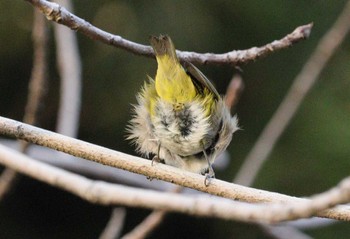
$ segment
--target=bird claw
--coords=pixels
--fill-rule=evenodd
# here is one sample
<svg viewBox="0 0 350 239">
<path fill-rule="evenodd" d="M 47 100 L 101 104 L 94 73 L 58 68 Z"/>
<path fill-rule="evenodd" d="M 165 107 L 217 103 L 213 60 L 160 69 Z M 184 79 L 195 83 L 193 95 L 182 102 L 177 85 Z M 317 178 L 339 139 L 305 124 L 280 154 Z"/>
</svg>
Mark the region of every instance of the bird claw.
<svg viewBox="0 0 350 239">
<path fill-rule="evenodd" d="M 211 166 L 209 169 L 209 172 L 205 174 L 205 178 L 204 183 L 206 187 L 208 187 L 213 179 L 215 178 L 215 174 Z"/>
<path fill-rule="evenodd" d="M 153 167 L 154 163 L 154 162 L 159 163 L 161 162 L 161 160 L 158 156 L 154 156 L 151 161 L 151 164 Z"/>
</svg>

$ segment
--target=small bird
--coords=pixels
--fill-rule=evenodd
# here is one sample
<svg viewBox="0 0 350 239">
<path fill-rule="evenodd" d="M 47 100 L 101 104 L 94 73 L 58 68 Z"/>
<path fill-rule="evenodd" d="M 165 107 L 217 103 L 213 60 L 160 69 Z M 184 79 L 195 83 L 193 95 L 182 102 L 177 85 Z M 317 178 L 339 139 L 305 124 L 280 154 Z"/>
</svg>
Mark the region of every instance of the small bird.
<svg viewBox="0 0 350 239">
<path fill-rule="evenodd" d="M 150 76 L 148 81 L 137 96 L 138 104 L 134 106 L 134 114 L 128 126 L 128 137 L 136 146 L 138 152 L 148 157 L 153 157 L 152 161 L 159 161 L 189 171 L 205 175 L 205 185 L 209 184 L 211 178 L 216 177 L 212 165 L 214 161 L 227 147 L 232 139 L 232 135 L 238 128 L 238 121 L 236 116 L 232 117 L 229 110 L 224 101 L 212 84 L 195 66 L 188 62 L 181 64 L 177 57 L 175 48 L 169 36 L 163 35 L 159 37 L 150 37 L 150 43 L 154 50 L 158 66 L 154 81 Z"/>
</svg>

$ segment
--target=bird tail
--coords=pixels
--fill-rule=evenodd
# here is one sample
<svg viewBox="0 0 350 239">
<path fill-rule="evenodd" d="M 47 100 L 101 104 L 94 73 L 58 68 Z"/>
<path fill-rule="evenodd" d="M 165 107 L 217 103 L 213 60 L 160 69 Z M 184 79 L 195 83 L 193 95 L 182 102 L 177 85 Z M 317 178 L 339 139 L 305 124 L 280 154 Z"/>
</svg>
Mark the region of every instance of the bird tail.
<svg viewBox="0 0 350 239">
<path fill-rule="evenodd" d="M 154 50 L 157 57 L 160 57 L 165 55 L 169 57 L 173 60 L 178 61 L 178 57 L 177 59 L 175 48 L 173 43 L 170 37 L 166 35 L 160 35 L 159 37 L 151 36 L 150 39 L 151 46 L 152 46 Z"/>
</svg>

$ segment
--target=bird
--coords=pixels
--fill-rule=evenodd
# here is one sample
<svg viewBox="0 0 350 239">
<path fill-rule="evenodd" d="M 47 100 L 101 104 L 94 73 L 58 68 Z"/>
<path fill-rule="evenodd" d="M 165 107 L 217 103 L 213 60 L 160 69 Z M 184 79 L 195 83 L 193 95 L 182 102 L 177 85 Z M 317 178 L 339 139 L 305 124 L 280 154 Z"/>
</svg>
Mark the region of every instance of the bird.
<svg viewBox="0 0 350 239">
<path fill-rule="evenodd" d="M 137 96 L 137 103 L 133 108 L 133 114 L 127 129 L 128 134 L 127 139 L 136 145 L 136 150 L 144 156 L 152 159 L 152 164 L 154 161 L 161 162 L 188 171 L 205 175 L 204 185 L 208 186 L 211 180 L 215 175 L 212 165 L 215 160 L 227 147 L 231 141 L 233 133 L 239 129 L 237 116 L 231 116 L 230 110 L 225 103 L 224 97 L 220 96 L 214 86 L 201 71 L 189 62 L 185 61 L 180 62 L 177 56 L 174 44 L 168 35 L 160 35 L 159 37 L 151 36 L 150 43 L 154 51 L 158 66 L 154 80 L 148 76 L 149 80 L 144 85 Z"/>
</svg>

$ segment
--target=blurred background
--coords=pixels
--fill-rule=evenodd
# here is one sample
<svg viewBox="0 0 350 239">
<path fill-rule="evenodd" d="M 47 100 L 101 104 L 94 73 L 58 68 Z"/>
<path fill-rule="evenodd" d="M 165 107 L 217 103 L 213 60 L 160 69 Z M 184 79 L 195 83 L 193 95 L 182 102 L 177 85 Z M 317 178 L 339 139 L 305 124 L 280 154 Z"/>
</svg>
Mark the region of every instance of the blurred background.
<svg viewBox="0 0 350 239">
<path fill-rule="evenodd" d="M 231 160 L 227 169 L 215 172 L 218 179 L 231 181 L 239 169 L 244 159 L 283 98 L 295 77 L 315 48 L 320 39 L 334 22 L 347 1 L 251 1 L 220 0 L 210 1 L 174 1 L 100 0 L 96 1 L 74 1 L 75 14 L 102 29 L 137 43 L 148 44 L 148 35 L 170 34 L 178 50 L 221 53 L 264 45 L 291 32 L 298 26 L 313 22 L 314 26 L 309 39 L 258 61 L 241 66 L 245 89 L 236 108 L 242 130 L 234 134 L 232 142 L 228 149 Z M 326 190 L 350 173 L 350 66 L 350 40 L 349 35 L 322 73 L 316 85 L 307 97 L 260 172 L 253 186 L 258 188 L 296 196 L 307 196 Z M 125 127 L 130 119 L 131 104 L 136 103 L 135 95 L 149 75 L 154 76 L 156 69 L 156 60 L 135 55 L 90 39 L 79 33 L 77 35 L 82 62 L 83 78 L 82 107 L 78 138 L 123 152 L 135 154 L 134 149 L 125 139 Z M 90 204 L 70 194 L 22 176 L 17 185 L 0 205 L 0 237 L 9 239 L 26 238 L 97 238 L 109 219 L 111 207 L 103 207 Z M 0 115 L 22 121 L 33 60 L 33 52 L 31 35 L 33 6 L 24 1 L 0 1 L 0 30 Z M 261 229 L 253 225 L 213 219 L 203 219 L 170 213 L 159 228 L 151 234 L 151 238 L 268 238 Z M 55 44 L 52 32 L 53 23 L 49 21 L 49 65 L 47 93 L 43 103 L 38 126 L 55 131 L 60 82 L 56 66 Z M 213 82 L 222 95 L 236 70 L 229 66 L 197 65 Z M 307 234 L 315 238 L 348 238 L 350 227 L 348 223 L 341 222 L 321 229 L 307 230 Z M 151 211 L 129 208 L 123 232 L 128 232 Z"/>
</svg>

